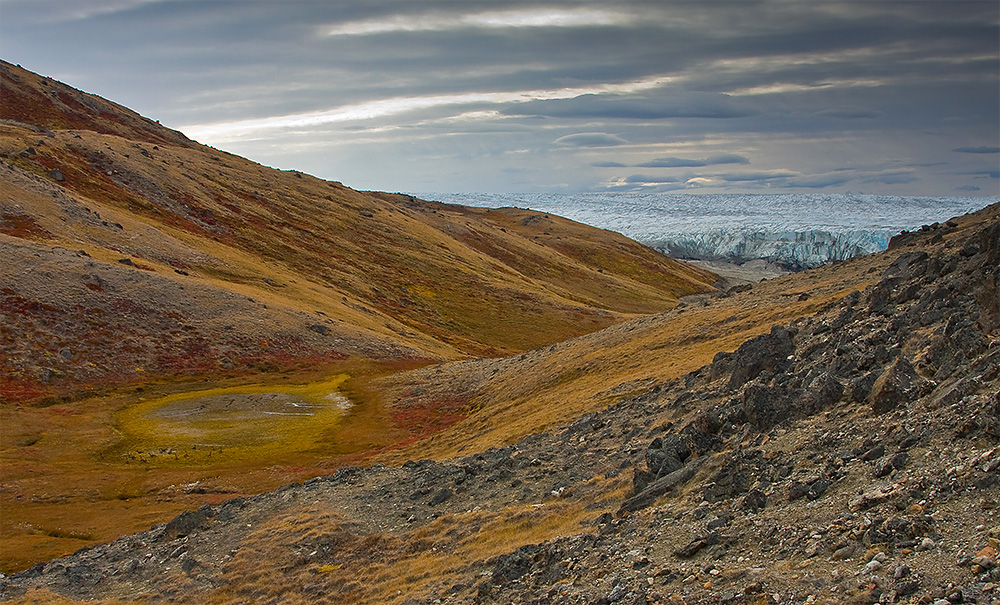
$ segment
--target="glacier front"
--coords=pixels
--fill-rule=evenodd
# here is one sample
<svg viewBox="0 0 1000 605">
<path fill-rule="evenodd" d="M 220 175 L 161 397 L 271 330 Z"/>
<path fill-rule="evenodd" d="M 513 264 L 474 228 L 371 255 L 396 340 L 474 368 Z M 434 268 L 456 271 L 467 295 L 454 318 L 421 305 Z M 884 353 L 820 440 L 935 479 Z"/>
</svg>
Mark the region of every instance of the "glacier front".
<svg viewBox="0 0 1000 605">
<path fill-rule="evenodd" d="M 886 249 L 890 238 L 904 230 L 912 230 L 1000 202 L 1000 198 L 940 197 L 907 197 L 859 194 L 703 194 L 629 193 L 616 192 L 564 194 L 543 193 L 523 194 L 493 193 L 416 193 L 417 197 L 477 207 L 519 207 L 555 214 L 597 227 L 616 231 L 673 257 L 692 260 L 721 261 L 738 264 L 761 259 L 795 270 L 815 267 L 826 263 Z"/>
</svg>

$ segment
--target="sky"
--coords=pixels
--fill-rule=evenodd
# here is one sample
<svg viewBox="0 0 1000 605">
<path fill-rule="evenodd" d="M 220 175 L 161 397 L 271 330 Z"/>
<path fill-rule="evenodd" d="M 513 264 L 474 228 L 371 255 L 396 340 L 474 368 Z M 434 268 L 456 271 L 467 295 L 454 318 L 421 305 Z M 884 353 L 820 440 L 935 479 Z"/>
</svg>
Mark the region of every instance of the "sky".
<svg viewBox="0 0 1000 605">
<path fill-rule="evenodd" d="M 0 58 L 124 105 L 204 143 L 278 168 L 299 170 L 361 189 L 411 192 L 486 192 L 869 193 L 928 196 L 995 196 L 1000 194 L 1000 2 L 947 0 L 841 2 L 832 0 L 721 0 L 637 2 L 379 1 L 0 0 Z"/>
</svg>

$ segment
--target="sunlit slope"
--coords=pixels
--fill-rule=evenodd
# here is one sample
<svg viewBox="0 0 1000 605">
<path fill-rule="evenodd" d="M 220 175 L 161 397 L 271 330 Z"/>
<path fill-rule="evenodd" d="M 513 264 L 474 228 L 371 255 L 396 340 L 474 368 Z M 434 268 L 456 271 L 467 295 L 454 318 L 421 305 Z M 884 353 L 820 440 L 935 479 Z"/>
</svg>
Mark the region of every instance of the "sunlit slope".
<svg viewBox="0 0 1000 605">
<path fill-rule="evenodd" d="M 12 314 L 9 340 L 42 342 L 41 347 L 14 347 L 6 352 L 24 391 L 47 390 L 46 384 L 75 378 L 58 351 L 87 335 L 111 357 L 103 361 L 115 383 L 125 379 L 122 368 L 169 376 L 176 368 L 162 362 L 168 358 L 187 372 L 246 369 L 344 357 L 448 359 L 473 354 L 495 355 L 529 349 L 600 329 L 633 314 L 667 310 L 682 295 L 710 290 L 714 277 L 661 256 L 621 236 L 553 216 L 519 210 L 491 212 L 426 202 L 407 197 L 365 193 L 295 172 L 277 171 L 196 143 L 112 103 L 4 63 L 0 65 L 0 158 L 4 162 L 0 194 L 2 243 L 28 264 L 7 267 L 4 312 Z M 139 340 L 186 340 L 192 328 L 204 346 L 180 346 L 133 360 L 116 346 L 130 330 Z M 254 354 L 243 361 L 211 347 L 228 333 Z M 42 254 L 51 265 L 46 283 L 33 280 L 30 257 Z M 80 321 L 53 325 L 53 316 L 75 314 Z M 98 335 L 83 324 L 99 310 Z M 175 308 L 198 291 L 200 304 Z M 144 313 L 162 317 L 156 322 L 137 321 Z M 151 288 L 160 292 L 156 301 L 142 296 Z M 53 256 L 57 246 L 73 253 Z M 126 314 L 132 302 L 142 308 Z M 66 296 L 52 296 L 58 285 Z"/>
<path fill-rule="evenodd" d="M 751 289 L 733 294 L 692 297 L 670 311 L 629 320 L 594 333 L 501 359 L 475 359 L 444 363 L 388 376 L 379 381 L 387 401 L 400 410 L 425 408 L 429 402 L 449 396 L 474 412 L 426 440 L 384 455 L 387 463 L 422 458 L 441 459 L 513 443 L 531 434 L 564 425 L 667 380 L 685 380 L 685 375 L 711 363 L 718 352 L 735 350 L 741 343 L 770 329 L 819 312 L 854 291 L 860 291 L 877 282 L 887 266 L 900 255 L 913 250 L 908 244 L 921 233 L 897 237 L 888 251 L 756 283 Z M 944 242 L 959 241 L 997 218 L 1000 208 L 995 205 L 952 221 L 954 231 Z"/>
</svg>

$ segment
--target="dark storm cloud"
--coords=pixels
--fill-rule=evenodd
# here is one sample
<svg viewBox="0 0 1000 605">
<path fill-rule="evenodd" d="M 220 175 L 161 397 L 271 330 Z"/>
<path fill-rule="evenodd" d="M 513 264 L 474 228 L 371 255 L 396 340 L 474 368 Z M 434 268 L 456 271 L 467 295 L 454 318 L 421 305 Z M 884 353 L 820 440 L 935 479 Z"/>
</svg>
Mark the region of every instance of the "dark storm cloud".
<svg viewBox="0 0 1000 605">
<path fill-rule="evenodd" d="M 122 103 L 206 142 L 272 165 L 305 169 L 367 188 L 465 190 L 511 187 L 510 173 L 520 174 L 518 188 L 573 190 L 684 187 L 684 183 L 603 181 L 610 169 L 632 166 L 692 171 L 718 165 L 747 165 L 752 157 L 755 171 L 687 176 L 689 186 L 734 191 L 744 187 L 833 188 L 860 183 L 881 192 L 945 193 L 989 183 L 986 193 L 997 194 L 995 154 L 1000 153 L 1000 5 L 993 1 L 799 2 L 760 0 L 741 2 L 416 2 L 287 0 L 279 2 L 136 0 L 1 0 L 0 37 L 4 58 Z M 885 165 L 885 172 L 861 169 L 836 172 L 847 158 L 859 166 Z"/>
</svg>

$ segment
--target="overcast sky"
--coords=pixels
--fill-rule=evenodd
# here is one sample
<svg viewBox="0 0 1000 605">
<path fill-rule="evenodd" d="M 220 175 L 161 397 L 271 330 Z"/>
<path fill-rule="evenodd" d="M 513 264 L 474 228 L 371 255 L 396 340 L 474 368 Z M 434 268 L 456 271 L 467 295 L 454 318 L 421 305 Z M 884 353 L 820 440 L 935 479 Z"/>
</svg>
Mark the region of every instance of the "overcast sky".
<svg viewBox="0 0 1000 605">
<path fill-rule="evenodd" d="M 1000 1 L 812 1 L 508 2 L 504 1 L 392 2 L 113 0 L 0 0 L 0 57 L 127 106 L 205 143 L 278 168 L 297 169 L 362 189 L 416 192 L 674 191 L 679 192 L 841 192 L 993 196 L 1000 194 Z"/>
</svg>

